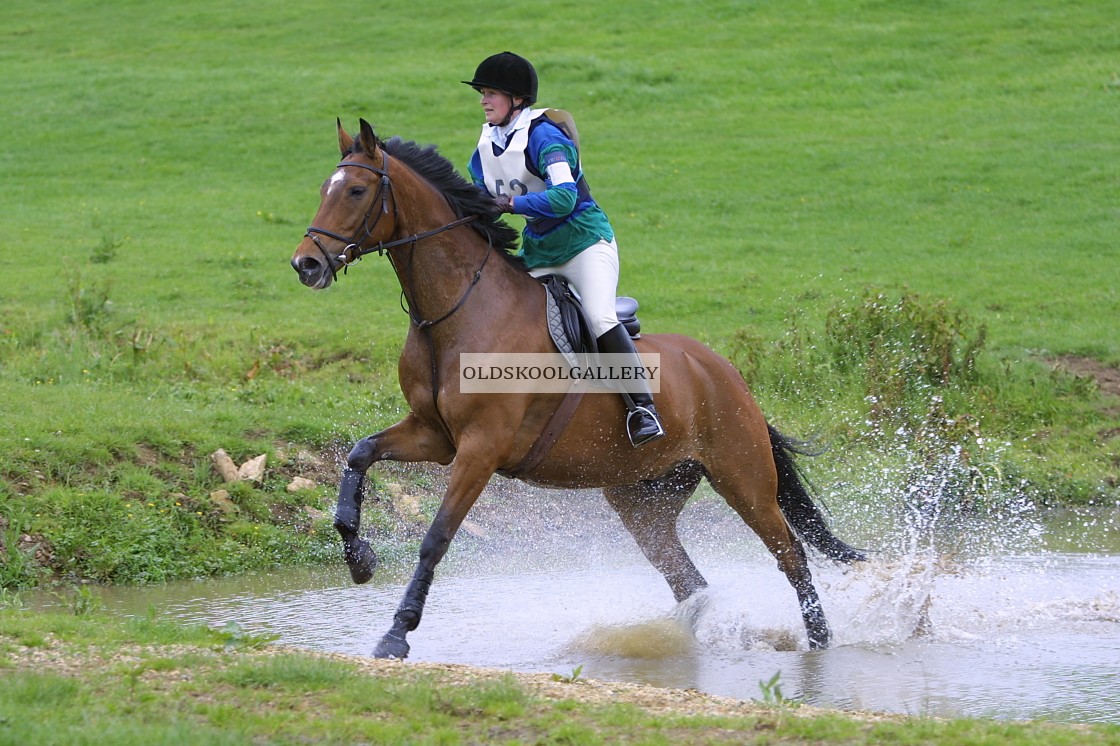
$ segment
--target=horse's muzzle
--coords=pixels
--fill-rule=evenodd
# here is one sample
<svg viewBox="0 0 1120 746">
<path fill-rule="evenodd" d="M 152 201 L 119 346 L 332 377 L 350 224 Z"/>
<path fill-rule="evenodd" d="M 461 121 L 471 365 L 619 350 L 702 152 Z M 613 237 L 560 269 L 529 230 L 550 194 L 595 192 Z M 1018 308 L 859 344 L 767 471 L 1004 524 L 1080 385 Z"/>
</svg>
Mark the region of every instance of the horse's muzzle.
<svg viewBox="0 0 1120 746">
<path fill-rule="evenodd" d="M 333 273 L 321 260 L 310 256 L 298 256 L 292 259 L 291 264 L 297 273 L 302 284 L 313 289 L 324 289 L 330 285 L 333 280 Z"/>
</svg>

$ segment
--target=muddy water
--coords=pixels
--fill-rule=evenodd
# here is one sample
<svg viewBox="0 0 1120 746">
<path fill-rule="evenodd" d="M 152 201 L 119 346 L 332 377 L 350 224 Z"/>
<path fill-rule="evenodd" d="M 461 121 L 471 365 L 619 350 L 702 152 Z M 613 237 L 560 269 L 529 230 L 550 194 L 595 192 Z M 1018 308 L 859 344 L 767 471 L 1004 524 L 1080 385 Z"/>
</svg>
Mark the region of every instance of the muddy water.
<svg viewBox="0 0 1120 746">
<path fill-rule="evenodd" d="M 813 571 L 835 635 L 831 650 L 808 652 L 793 593 L 759 543 L 716 497 L 700 495 L 682 518 L 682 538 L 711 583 L 708 591 L 678 607 L 659 575 L 648 565 L 597 494 L 526 490 L 522 495 L 485 495 L 471 516 L 477 527 L 473 535 L 461 534 L 438 573 L 421 627 L 409 636 L 413 659 L 569 675 L 581 665 L 581 676 L 698 690 L 743 699 L 763 699 L 760 683 L 777 674 L 782 695 L 817 706 L 939 716 L 986 716 L 1084 722 L 1120 722 L 1120 516 L 1115 508 L 1095 513 L 1043 515 L 1029 509 L 997 516 L 915 514 L 905 509 L 871 519 L 834 507 L 837 533 L 878 551 L 872 560 L 853 569 L 817 562 Z M 105 607 L 122 614 L 158 614 L 219 627 L 234 623 L 249 632 L 276 634 L 282 644 L 367 655 L 390 621 L 412 567 L 385 567 L 368 586 L 352 587 L 343 566 L 154 587 L 106 590 Z"/>
</svg>

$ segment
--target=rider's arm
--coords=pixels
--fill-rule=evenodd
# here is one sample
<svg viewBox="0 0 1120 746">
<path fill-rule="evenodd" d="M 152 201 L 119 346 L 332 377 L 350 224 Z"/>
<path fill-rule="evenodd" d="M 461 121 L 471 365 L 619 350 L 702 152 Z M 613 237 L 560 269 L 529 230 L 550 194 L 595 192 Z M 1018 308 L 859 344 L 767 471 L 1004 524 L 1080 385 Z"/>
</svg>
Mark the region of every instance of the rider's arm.
<svg viewBox="0 0 1120 746">
<path fill-rule="evenodd" d="M 555 126 L 548 122 L 533 128 L 528 145 L 528 153 L 546 182 L 546 191 L 515 196 L 513 205 L 515 213 L 531 217 L 550 218 L 564 217 L 571 214 L 577 205 L 578 197 L 575 172 L 578 167 L 578 156 L 574 143 Z"/>
</svg>

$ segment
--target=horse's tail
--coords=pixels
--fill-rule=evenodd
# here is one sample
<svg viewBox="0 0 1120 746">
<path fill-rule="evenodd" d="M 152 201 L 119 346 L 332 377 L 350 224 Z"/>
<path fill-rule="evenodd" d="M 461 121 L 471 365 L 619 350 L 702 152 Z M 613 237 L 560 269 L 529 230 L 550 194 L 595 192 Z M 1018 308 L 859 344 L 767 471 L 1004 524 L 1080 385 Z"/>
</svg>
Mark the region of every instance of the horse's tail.
<svg viewBox="0 0 1120 746">
<path fill-rule="evenodd" d="M 848 563 L 867 559 L 865 553 L 843 542 L 830 531 L 820 510 L 812 499 L 795 459 L 796 454 L 814 455 L 795 441 L 781 434 L 776 428 L 768 424 L 768 428 L 772 451 L 778 475 L 778 503 L 791 526 L 804 541 L 833 560 Z"/>
</svg>

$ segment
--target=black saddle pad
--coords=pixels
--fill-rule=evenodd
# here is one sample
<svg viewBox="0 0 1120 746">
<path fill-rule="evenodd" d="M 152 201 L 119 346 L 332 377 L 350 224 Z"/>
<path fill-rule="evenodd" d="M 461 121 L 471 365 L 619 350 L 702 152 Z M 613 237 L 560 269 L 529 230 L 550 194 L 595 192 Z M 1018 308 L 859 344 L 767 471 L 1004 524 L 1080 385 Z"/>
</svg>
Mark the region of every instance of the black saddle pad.
<svg viewBox="0 0 1120 746">
<path fill-rule="evenodd" d="M 554 274 L 549 274 L 538 278 L 555 301 L 555 311 L 558 315 L 559 319 L 549 319 L 550 329 L 555 342 L 562 352 L 571 351 L 578 353 L 594 353 L 597 349 L 596 341 L 579 300 L 566 280 Z M 564 339 L 557 339 L 556 325 L 559 325 Z"/>
<path fill-rule="evenodd" d="M 597 351 L 597 343 L 580 301 L 564 278 L 554 274 L 548 274 L 538 278 L 553 298 L 559 315 L 559 324 L 562 328 L 570 349 L 578 353 L 593 353 Z M 624 296 L 616 298 L 616 315 L 631 337 L 637 339 L 640 335 L 640 322 L 637 317 L 638 303 L 634 298 Z M 565 346 L 561 340 L 556 340 L 558 346 L 563 352 Z"/>
</svg>

